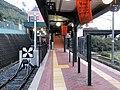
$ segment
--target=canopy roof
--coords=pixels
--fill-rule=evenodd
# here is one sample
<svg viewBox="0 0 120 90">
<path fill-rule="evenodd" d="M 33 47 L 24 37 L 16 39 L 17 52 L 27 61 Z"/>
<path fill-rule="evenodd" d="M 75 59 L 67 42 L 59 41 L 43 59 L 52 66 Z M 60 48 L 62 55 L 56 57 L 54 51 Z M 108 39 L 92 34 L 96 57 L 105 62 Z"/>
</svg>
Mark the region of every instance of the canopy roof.
<svg viewBox="0 0 120 90">
<path fill-rule="evenodd" d="M 36 0 L 36 1 L 41 12 L 45 21 L 47 26 L 49 25 L 49 22 L 52 22 L 50 23 L 57 21 L 64 21 L 73 20 L 73 17 L 77 17 L 75 19 L 77 20 L 75 21 L 79 23 L 79 20 L 77 14 L 78 16 L 76 8 L 76 0 L 68 0 L 70 1 L 64 0 Z M 95 18 L 99 16 L 108 11 L 109 11 L 109 9 L 110 5 L 108 5 L 110 4 L 106 5 L 101 1 L 103 0 L 90 0 L 90 3 L 91 5 L 93 18 Z M 49 10 L 48 6 L 48 2 L 54 2 L 53 6 L 53 10 L 51 10 L 53 11 Z M 116 0 L 118 4 L 119 2 L 120 4 L 120 0 Z M 60 16 L 57 16 L 58 15 Z M 64 17 L 61 17 L 62 16 Z"/>
</svg>

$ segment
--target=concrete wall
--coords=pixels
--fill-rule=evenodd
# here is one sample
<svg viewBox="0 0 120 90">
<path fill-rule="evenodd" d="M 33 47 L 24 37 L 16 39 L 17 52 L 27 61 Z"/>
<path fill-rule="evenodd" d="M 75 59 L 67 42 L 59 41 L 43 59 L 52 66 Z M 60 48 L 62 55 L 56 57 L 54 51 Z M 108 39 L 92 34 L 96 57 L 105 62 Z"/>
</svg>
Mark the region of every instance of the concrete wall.
<svg viewBox="0 0 120 90">
<path fill-rule="evenodd" d="M 15 34 L 11 33 L 13 34 L 0 33 L 0 68 L 4 67 L 18 60 L 19 56 L 19 50 L 22 49 L 23 46 L 30 46 L 32 43 L 28 35 L 26 34 L 19 33 L 17 34 L 13 33 Z"/>
</svg>

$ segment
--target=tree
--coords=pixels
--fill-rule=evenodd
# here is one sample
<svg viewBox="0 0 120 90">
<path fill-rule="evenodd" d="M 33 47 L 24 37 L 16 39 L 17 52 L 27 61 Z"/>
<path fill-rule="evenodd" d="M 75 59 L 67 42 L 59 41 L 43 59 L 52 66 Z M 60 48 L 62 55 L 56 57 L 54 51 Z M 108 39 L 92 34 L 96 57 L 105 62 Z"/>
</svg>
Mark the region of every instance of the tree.
<svg viewBox="0 0 120 90">
<path fill-rule="evenodd" d="M 3 21 L 3 13 L 0 13 L 0 21 Z"/>
</svg>

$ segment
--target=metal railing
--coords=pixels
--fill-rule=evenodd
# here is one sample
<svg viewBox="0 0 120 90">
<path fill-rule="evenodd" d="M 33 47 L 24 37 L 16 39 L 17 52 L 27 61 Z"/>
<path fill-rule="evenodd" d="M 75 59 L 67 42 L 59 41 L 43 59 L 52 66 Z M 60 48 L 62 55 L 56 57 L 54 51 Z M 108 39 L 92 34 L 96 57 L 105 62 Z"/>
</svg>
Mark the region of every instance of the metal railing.
<svg viewBox="0 0 120 90">
<path fill-rule="evenodd" d="M 5 28 L 14 29 L 18 29 L 18 26 L 11 22 L 4 22 L 0 21 L 0 28 Z"/>
<path fill-rule="evenodd" d="M 48 44 L 47 43 L 43 43 L 45 44 L 39 45 L 39 61 L 41 64 L 47 52 L 48 48 Z"/>
<path fill-rule="evenodd" d="M 4 21 L 0 21 L 0 28 L 13 29 L 17 29 L 18 31 L 19 27 L 19 26 L 14 24 L 14 23 L 9 21 L 5 22 Z M 22 26 L 22 30 L 25 30 L 24 26 L 23 28 Z"/>
</svg>

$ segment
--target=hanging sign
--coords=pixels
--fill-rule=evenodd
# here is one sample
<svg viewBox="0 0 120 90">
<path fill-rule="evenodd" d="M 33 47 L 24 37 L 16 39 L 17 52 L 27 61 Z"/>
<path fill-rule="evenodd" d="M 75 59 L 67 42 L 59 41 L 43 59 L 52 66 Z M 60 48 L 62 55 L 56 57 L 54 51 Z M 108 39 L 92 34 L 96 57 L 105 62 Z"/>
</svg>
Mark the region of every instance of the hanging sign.
<svg viewBox="0 0 120 90">
<path fill-rule="evenodd" d="M 81 25 L 88 23 L 93 19 L 92 17 L 92 13 L 90 5 L 90 0 L 76 0 L 76 7 L 77 9 L 80 22 Z"/>
<path fill-rule="evenodd" d="M 66 25 L 62 25 L 61 28 L 61 34 L 63 35 L 67 35 L 67 33 L 68 27 Z"/>
</svg>

